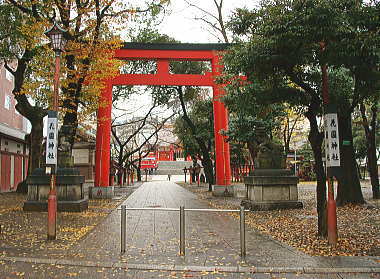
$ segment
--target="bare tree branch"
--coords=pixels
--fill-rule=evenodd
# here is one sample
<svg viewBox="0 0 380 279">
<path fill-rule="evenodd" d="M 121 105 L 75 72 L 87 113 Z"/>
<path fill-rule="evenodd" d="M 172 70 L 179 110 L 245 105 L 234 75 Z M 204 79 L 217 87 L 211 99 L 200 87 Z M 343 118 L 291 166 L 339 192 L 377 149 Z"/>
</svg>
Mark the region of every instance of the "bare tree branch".
<svg viewBox="0 0 380 279">
<path fill-rule="evenodd" d="M 222 12 L 223 4 L 223 0 L 219 0 L 219 3 L 217 0 L 213 0 L 215 7 L 216 7 L 217 15 L 215 15 L 209 11 L 204 9 L 197 5 L 193 4 L 188 0 L 184 0 L 189 6 L 194 8 L 202 12 L 204 16 L 200 17 L 196 17 L 193 19 L 202 21 L 212 29 L 210 30 L 214 30 L 222 36 L 225 43 L 229 43 L 229 41 L 223 17 L 223 10 Z M 214 33 L 210 31 L 209 31 L 211 35 L 215 37 L 216 39 L 220 40 L 219 36 Z M 213 20 L 217 21 L 214 24 Z M 207 18 L 211 18 L 211 20 L 209 19 Z"/>
<path fill-rule="evenodd" d="M 184 0 L 189 6 L 197 9 L 203 13 L 215 19 L 216 20 L 218 20 L 218 17 L 214 15 L 208 11 L 198 6 L 193 4 L 189 1 L 188 0 Z"/>
<path fill-rule="evenodd" d="M 145 135 L 143 135 L 145 139 L 140 145 L 133 150 L 127 153 L 124 158 L 125 160 L 133 154 L 137 152 L 143 148 L 149 141 L 153 136 L 157 136 L 159 131 L 163 128 L 165 123 L 175 115 L 176 114 L 173 114 L 163 120 L 153 133 L 148 137 L 145 137 Z"/>
</svg>

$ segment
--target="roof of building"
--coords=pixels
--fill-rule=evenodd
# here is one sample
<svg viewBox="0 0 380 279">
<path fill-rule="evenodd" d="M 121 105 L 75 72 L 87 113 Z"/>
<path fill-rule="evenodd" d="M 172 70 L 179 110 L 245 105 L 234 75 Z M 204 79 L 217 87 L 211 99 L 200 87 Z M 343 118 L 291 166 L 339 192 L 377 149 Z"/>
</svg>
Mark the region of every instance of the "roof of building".
<svg viewBox="0 0 380 279">
<path fill-rule="evenodd" d="M 6 136 L 12 139 L 24 141 L 25 139 L 25 135 L 28 133 L 20 130 L 0 123 L 0 134 L 3 134 L 1 135 Z"/>
</svg>

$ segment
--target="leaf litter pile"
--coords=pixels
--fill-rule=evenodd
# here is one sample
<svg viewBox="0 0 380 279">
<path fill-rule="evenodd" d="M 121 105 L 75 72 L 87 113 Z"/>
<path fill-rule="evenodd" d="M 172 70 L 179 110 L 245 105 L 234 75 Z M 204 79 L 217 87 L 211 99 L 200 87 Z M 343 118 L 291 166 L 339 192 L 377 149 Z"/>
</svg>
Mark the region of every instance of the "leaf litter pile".
<svg viewBox="0 0 380 279">
<path fill-rule="evenodd" d="M 302 184 L 298 186 L 299 194 L 299 200 L 303 202 L 304 209 L 294 209 L 250 212 L 246 214 L 246 224 L 250 227 L 270 236 L 277 240 L 313 256 L 380 256 L 380 202 L 372 200 L 371 196 L 370 185 L 365 185 L 362 187 L 364 196 L 367 202 L 370 202 L 372 206 L 365 205 L 361 206 L 353 205 L 349 205 L 342 207 L 337 207 L 338 244 L 334 247 L 330 246 L 326 240 L 317 236 L 316 190 L 314 185 Z M 238 209 L 240 204 L 241 199 L 233 198 L 214 197 L 207 191 L 208 186 L 204 185 L 200 187 L 183 183 L 177 183 L 195 193 L 201 199 L 208 201 L 209 205 L 215 208 L 234 209 Z M 235 218 L 239 218 L 238 213 L 231 213 Z"/>
<path fill-rule="evenodd" d="M 4 255 L 12 256 L 13 252 L 18 255 L 28 256 L 32 254 L 40 256 L 52 256 L 59 257 L 63 256 L 62 251 L 66 251 L 76 244 L 107 216 L 110 211 L 118 206 L 121 201 L 105 200 L 89 200 L 89 210 L 82 212 L 58 212 L 57 217 L 57 240 L 53 241 L 47 241 L 47 212 L 24 212 L 22 208 L 27 195 L 17 193 L 0 193 L 0 247 Z"/>
</svg>

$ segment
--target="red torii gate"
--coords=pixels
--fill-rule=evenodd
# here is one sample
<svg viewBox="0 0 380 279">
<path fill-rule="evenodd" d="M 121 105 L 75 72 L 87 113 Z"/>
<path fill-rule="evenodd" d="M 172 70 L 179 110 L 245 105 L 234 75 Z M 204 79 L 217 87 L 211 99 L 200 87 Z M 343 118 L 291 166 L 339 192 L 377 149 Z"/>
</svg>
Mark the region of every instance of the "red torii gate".
<svg viewBox="0 0 380 279">
<path fill-rule="evenodd" d="M 111 123 L 112 95 L 112 87 L 119 85 L 166 85 L 189 86 L 211 86 L 213 90 L 214 127 L 215 141 L 216 169 L 216 186 L 229 186 L 231 181 L 230 156 L 229 143 L 225 141 L 225 136 L 221 134 L 221 130 L 227 130 L 228 126 L 228 113 L 223 103 L 219 101 L 219 97 L 224 94 L 221 84 L 216 84 L 215 79 L 221 74 L 222 64 L 220 66 L 221 52 L 227 48 L 229 44 L 189 44 L 167 43 L 125 43 L 121 49 L 115 51 L 115 57 L 122 60 L 154 60 L 157 64 L 157 70 L 155 74 L 120 74 L 106 81 L 106 86 L 102 93 L 97 115 L 97 124 L 95 164 L 95 187 L 109 187 L 110 151 Z M 169 62 L 178 60 L 193 61 L 210 61 L 212 66 L 212 72 L 208 72 L 203 75 L 191 74 L 171 74 L 169 71 Z"/>
</svg>

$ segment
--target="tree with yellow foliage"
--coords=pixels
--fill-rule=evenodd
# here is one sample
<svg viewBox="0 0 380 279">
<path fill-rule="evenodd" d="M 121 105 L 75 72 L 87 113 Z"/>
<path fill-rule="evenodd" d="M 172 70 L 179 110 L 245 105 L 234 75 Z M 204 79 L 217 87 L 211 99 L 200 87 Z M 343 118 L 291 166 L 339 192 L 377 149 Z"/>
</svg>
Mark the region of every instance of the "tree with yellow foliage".
<svg viewBox="0 0 380 279">
<path fill-rule="evenodd" d="M 32 123 L 30 171 L 39 166 L 41 154 L 42 131 L 43 127 L 42 120 L 52 101 L 54 66 L 53 52 L 50 48 L 43 33 L 56 21 L 67 31 L 64 36 L 67 42 L 63 55 L 61 73 L 61 85 L 59 97 L 59 111 L 64 125 L 69 125 L 73 127 L 71 135 L 66 135 L 72 147 L 76 131 L 79 122 L 94 114 L 99 104 L 99 97 L 104 86 L 104 80 L 118 73 L 120 61 L 113 59 L 113 51 L 121 46 L 120 31 L 126 29 L 131 22 L 139 15 L 150 16 L 156 16 L 169 0 L 153 0 L 143 8 L 120 0 L 75 0 L 46 0 L 42 1 L 28 0 L 8 0 L 1 7 L 3 13 L 0 20 L 10 20 L 12 29 L 0 25 L 0 53 L 5 62 L 8 69 L 15 76 L 15 87 L 13 92 L 18 103 L 16 109 Z M 18 65 L 14 71 L 7 62 L 16 60 Z M 7 38 L 6 42 L 2 39 L 3 35 Z"/>
</svg>

